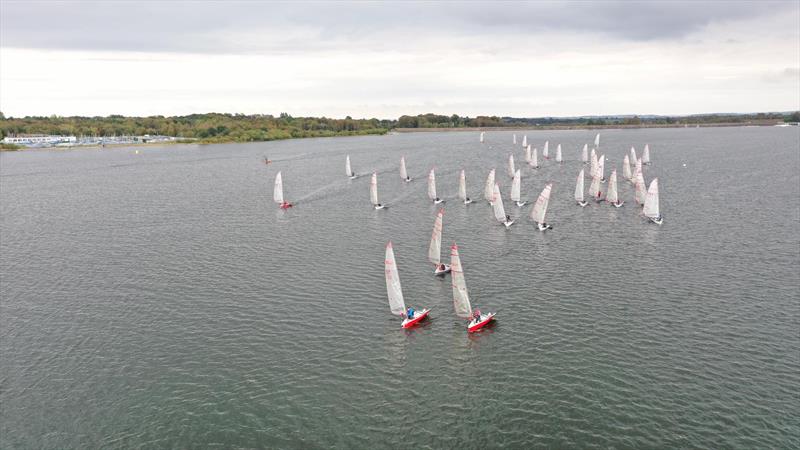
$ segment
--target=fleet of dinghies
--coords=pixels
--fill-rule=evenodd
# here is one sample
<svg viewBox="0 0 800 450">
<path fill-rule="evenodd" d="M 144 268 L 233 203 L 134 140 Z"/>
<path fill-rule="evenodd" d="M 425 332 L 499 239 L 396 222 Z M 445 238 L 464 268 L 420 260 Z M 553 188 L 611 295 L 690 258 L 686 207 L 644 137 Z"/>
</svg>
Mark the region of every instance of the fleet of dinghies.
<svg viewBox="0 0 800 450">
<path fill-rule="evenodd" d="M 473 310 L 467 290 L 457 244 L 452 244 L 449 265 L 442 262 L 441 251 L 444 209 L 439 209 L 434 222 L 427 258 L 434 267 L 433 275 L 442 276 L 450 272 L 452 279 L 454 310 L 457 317 L 468 320 L 467 327 L 468 332 L 478 331 L 495 319 L 495 313 L 481 313 L 478 309 Z M 622 163 L 622 176 L 633 184 L 633 195 L 635 203 L 642 208 L 641 216 L 650 222 L 660 225 L 664 222 L 659 209 L 659 186 L 657 177 L 646 187 L 642 166 L 651 164 L 649 144 L 645 144 L 641 158 L 637 158 L 634 146 L 624 155 Z M 625 204 L 619 197 L 617 170 L 612 168 L 604 198 L 600 183 L 604 181 L 605 154 L 597 155 L 601 135 L 597 133 L 590 153 L 588 143 L 582 146 L 580 160 L 584 164 L 589 164 L 589 174 L 591 181 L 588 195 L 599 203 L 603 201 L 617 208 Z M 387 242 L 385 257 L 385 275 L 390 312 L 403 318 L 401 328 L 410 328 L 426 318 L 431 310 L 423 308 L 419 311 L 407 306 L 404 300 L 392 243 Z M 503 200 L 495 169 L 490 169 L 484 188 L 484 197 L 490 204 L 496 221 L 508 228 L 516 222 L 505 211 Z M 554 183 L 547 183 L 537 199 L 530 214 L 530 218 L 538 230 L 545 231 L 554 228 L 545 221 Z M 513 153 L 508 156 L 508 173 L 512 180 L 509 197 L 520 208 L 528 203 L 521 198 L 522 170 L 515 167 Z M 284 198 L 282 172 L 278 171 L 275 178 L 273 198 L 282 210 L 294 206 Z M 587 205 L 584 189 L 586 170 L 581 168 L 577 176 L 574 194 L 575 202 L 582 207 Z M 529 145 L 525 134 L 522 143 L 525 153 L 525 161 L 532 168 L 538 168 L 538 150 Z M 377 172 L 373 172 L 370 181 L 370 200 L 374 209 L 379 210 L 389 207 L 379 202 L 377 184 Z M 428 178 L 427 196 L 436 205 L 445 201 L 437 196 L 435 173 L 435 168 L 431 168 Z M 467 195 L 465 169 L 459 172 L 458 198 L 466 205 L 473 202 Z M 346 154 L 345 163 L 346 174 L 351 180 L 359 177 L 352 169 L 350 156 Z M 400 177 L 405 182 L 411 181 L 406 168 L 405 156 L 400 158 Z M 564 163 L 561 144 L 557 144 L 555 159 L 557 163 Z M 549 140 L 544 142 L 543 157 L 548 160 Z M 485 132 L 480 132 L 480 142 L 485 143 Z M 518 142 L 514 133 L 512 143 Z"/>
</svg>

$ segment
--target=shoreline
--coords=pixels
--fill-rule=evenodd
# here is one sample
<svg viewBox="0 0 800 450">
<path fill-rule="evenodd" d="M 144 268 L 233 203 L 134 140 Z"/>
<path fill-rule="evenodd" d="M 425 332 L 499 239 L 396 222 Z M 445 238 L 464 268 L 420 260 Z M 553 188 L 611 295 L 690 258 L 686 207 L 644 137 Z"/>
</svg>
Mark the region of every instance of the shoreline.
<svg viewBox="0 0 800 450">
<path fill-rule="evenodd" d="M 275 139 L 260 141 L 230 141 L 208 142 L 197 141 L 189 142 L 182 140 L 133 144 L 109 144 L 101 145 L 97 144 L 89 145 L 38 147 L 26 147 L 15 149 L 0 148 L 0 153 L 7 152 L 20 152 L 36 150 L 63 150 L 86 149 L 144 148 L 162 146 L 194 145 L 235 144 L 252 144 L 286 140 L 370 136 L 384 136 L 403 133 L 426 132 L 468 132 L 491 131 L 528 131 L 551 130 L 557 131 L 578 130 L 646 129 L 653 128 L 686 128 L 691 129 L 695 128 L 732 127 L 769 127 L 779 125 L 781 122 L 767 121 L 738 123 L 680 124 L 650 124 L 628 125 L 551 125 L 529 126 L 479 127 L 435 128 L 394 128 L 382 133 L 357 135 L 349 134 L 330 136 L 319 136 L 293 137 L 282 139 Z"/>
</svg>

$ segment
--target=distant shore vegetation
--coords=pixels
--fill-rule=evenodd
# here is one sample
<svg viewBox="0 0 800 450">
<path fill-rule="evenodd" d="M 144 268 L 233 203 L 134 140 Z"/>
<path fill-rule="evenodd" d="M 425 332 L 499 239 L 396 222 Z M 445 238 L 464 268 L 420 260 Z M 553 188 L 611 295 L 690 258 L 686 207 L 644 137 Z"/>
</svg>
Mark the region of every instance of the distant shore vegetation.
<svg viewBox="0 0 800 450">
<path fill-rule="evenodd" d="M 377 119 L 354 119 L 349 116 L 343 119 L 308 117 L 295 117 L 283 112 L 279 116 L 212 113 L 167 117 L 163 116 L 129 117 L 118 115 L 95 117 L 30 116 L 21 118 L 5 117 L 0 111 L 0 137 L 33 134 L 86 136 L 132 136 L 151 135 L 172 136 L 192 142 L 204 143 L 265 141 L 296 138 L 384 134 L 394 129 L 467 128 L 543 128 L 556 127 L 587 128 L 625 126 L 668 126 L 734 124 L 754 124 L 765 125 L 783 122 L 800 122 L 800 111 L 779 113 L 726 114 L 709 114 L 685 116 L 657 116 L 653 115 L 519 118 L 491 116 L 463 117 L 456 115 L 421 114 L 414 116 L 404 115 L 395 120 Z"/>
</svg>

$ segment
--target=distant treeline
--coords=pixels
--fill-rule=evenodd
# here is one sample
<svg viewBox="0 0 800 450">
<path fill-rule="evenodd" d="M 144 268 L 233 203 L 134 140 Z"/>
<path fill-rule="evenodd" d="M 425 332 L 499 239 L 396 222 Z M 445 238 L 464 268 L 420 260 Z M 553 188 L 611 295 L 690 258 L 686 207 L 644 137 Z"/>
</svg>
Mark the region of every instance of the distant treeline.
<svg viewBox="0 0 800 450">
<path fill-rule="evenodd" d="M 127 117 L 119 115 L 104 117 L 66 117 L 54 116 L 44 117 L 6 118 L 0 112 L 0 138 L 10 135 L 29 134 L 41 134 L 87 136 L 160 135 L 197 139 L 203 142 L 237 142 L 264 141 L 280 139 L 348 135 L 382 134 L 392 127 L 395 121 L 372 119 L 353 119 L 349 116 L 344 119 L 301 117 L 296 118 L 284 112 L 278 116 L 210 113 L 171 117 L 158 116 L 142 117 Z"/>
<path fill-rule="evenodd" d="M 202 142 L 244 142 L 309 137 L 320 137 L 344 135 L 382 134 L 394 128 L 430 128 L 568 126 L 576 127 L 585 126 L 645 125 L 740 123 L 766 123 L 770 121 L 800 122 L 800 112 L 786 113 L 714 114 L 670 117 L 666 116 L 615 116 L 560 118 L 556 117 L 524 118 L 500 117 L 495 116 L 461 117 L 455 114 L 451 115 L 423 114 L 412 116 L 405 115 L 396 120 L 362 119 L 353 119 L 349 116 L 343 119 L 295 117 L 283 112 L 279 116 L 212 113 L 170 117 L 159 116 L 141 117 L 127 117 L 119 115 L 104 117 L 66 117 L 56 116 L 42 117 L 6 118 L 0 111 L 0 138 L 10 135 L 31 134 L 69 135 L 82 136 L 164 135 L 198 140 Z"/>
</svg>

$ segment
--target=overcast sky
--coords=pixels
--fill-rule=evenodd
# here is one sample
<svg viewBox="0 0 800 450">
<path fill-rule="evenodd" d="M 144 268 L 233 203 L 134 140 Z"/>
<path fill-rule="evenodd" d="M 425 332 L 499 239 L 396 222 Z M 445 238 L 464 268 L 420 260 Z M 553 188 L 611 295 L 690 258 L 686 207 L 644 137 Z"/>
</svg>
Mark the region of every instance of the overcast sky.
<svg viewBox="0 0 800 450">
<path fill-rule="evenodd" d="M 787 111 L 800 109 L 800 1 L 598 2 L 333 3 L 107 1 L 103 2 L 0 1 L 0 109 L 7 116 L 42 115 L 177 115 L 208 112 L 250 113 L 395 118 L 403 114 L 433 113 L 528 117 L 621 114 L 687 114 L 709 112 Z"/>
</svg>

